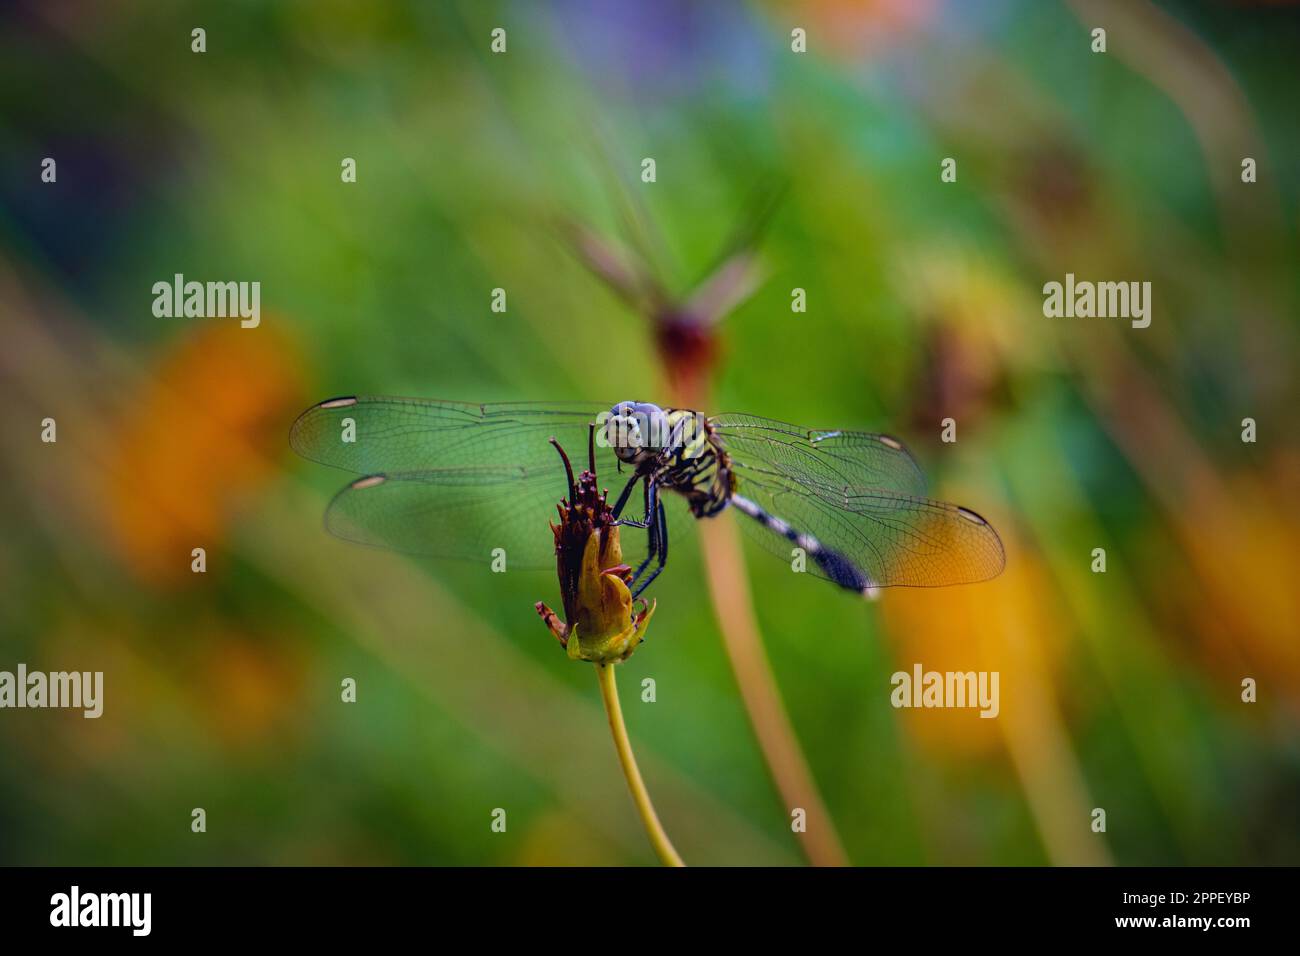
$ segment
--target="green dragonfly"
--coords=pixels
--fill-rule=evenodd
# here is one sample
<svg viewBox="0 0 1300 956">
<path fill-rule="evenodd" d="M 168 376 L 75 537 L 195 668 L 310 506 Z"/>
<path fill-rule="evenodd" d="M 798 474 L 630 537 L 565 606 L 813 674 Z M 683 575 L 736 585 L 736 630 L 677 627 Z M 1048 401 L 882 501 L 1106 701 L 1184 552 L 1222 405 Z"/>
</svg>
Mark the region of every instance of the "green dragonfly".
<svg viewBox="0 0 1300 956">
<path fill-rule="evenodd" d="M 891 436 L 858 431 L 805 428 L 747 414 L 715 415 L 625 401 L 609 407 L 578 403 L 470 403 L 387 397 L 342 397 L 322 402 L 303 413 L 291 428 L 290 443 L 298 455 L 358 476 L 335 496 L 325 515 L 326 529 L 342 539 L 404 552 L 489 562 L 503 552 L 512 568 L 554 567 L 554 542 L 546 523 L 573 481 L 569 462 L 555 447 L 589 450 L 591 471 L 604 477 L 618 472 L 623 483 L 612 510 L 622 525 L 646 529 L 640 552 L 624 546 L 639 561 L 630 583 L 638 596 L 666 566 L 670 523 L 664 500 L 669 495 L 685 500 L 687 516 L 708 521 L 731 509 L 740 512 L 760 543 L 788 561 L 802 549 L 809 571 L 843 588 L 870 596 L 886 586 L 940 586 L 984 581 L 1001 573 L 1006 558 L 994 527 L 972 510 L 926 497 L 924 475 L 903 444 Z M 624 513 L 639 488 L 637 514 Z"/>
</svg>

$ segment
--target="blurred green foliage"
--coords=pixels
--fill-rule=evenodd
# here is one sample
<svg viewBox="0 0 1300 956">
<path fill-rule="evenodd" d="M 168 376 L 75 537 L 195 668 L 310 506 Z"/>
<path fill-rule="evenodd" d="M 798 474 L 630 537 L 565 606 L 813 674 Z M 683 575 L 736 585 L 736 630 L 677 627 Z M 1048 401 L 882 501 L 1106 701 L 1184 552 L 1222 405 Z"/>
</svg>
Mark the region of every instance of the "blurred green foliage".
<svg viewBox="0 0 1300 956">
<path fill-rule="evenodd" d="M 969 503 L 1005 532 L 1011 571 L 1029 575 L 991 624 L 977 597 L 891 594 L 865 607 L 753 550 L 748 567 L 772 664 L 814 773 L 854 863 L 1045 863 L 1294 863 L 1300 858 L 1296 577 L 1296 246 L 1295 15 L 1282 10 L 1143 6 L 1109 24 L 1111 52 L 1090 53 L 1088 14 L 1051 4 L 342 3 L 17 4 L 0 20 L 0 229 L 4 325 L 0 667 L 105 669 L 108 702 L 99 722 L 60 712 L 0 711 L 0 861 L 7 863 L 651 863 L 621 782 L 590 669 L 568 662 L 531 608 L 557 598 L 553 576 L 421 562 L 351 547 L 324 535 L 318 517 L 345 477 L 293 459 L 283 438 L 297 410 L 334 394 L 397 394 L 459 399 L 656 399 L 665 389 L 649 326 L 580 267 L 553 227 L 564 215 L 620 242 L 619 204 L 635 197 L 663 237 L 657 265 L 675 294 L 699 280 L 763 183 L 784 180 L 789 190 L 759 246 L 763 283 L 722 325 L 714 408 L 899 434 L 915 448 L 942 496 Z M 620 671 L 629 728 L 666 825 L 688 863 L 798 863 L 798 849 L 745 719 L 688 530 L 654 589 L 660 605 L 649 641 Z M 984 723 L 968 712 L 935 724 L 889 705 L 889 675 L 915 661 L 998 667 L 1004 653 L 1032 658 L 1003 694 L 1040 699 L 1022 717 Z M 262 282 L 263 328 L 241 332 L 152 317 L 150 285 L 175 274 Z M 1040 288 L 1065 273 L 1156 282 L 1153 328 L 1042 318 Z M 208 534 L 209 572 L 189 575 L 190 527 Z M 1243 145 L 1259 149 L 1260 183 L 1242 186 L 1237 165 Z M 1108 833 L 1054 810 L 1106 807 Z M 39 184 L 39 160 L 58 157 L 58 186 Z M 789 53 L 789 28 L 808 28 L 810 53 Z M 39 420 L 59 419 L 59 444 L 39 444 Z M 1259 680 L 1260 703 L 1239 703 L 1241 677 Z M 937 441 L 945 415 L 960 422 L 956 447 Z M 1238 441 L 1244 416 L 1259 420 L 1259 444 Z M 508 28 L 508 54 L 488 52 L 494 26 Z M 959 158 L 958 182 L 939 183 L 943 156 Z M 340 704 L 339 681 L 357 679 L 358 704 Z M 657 159 L 657 183 L 639 183 L 641 157 Z M 1088 572 L 1096 546 L 1108 548 L 1108 574 Z M 488 830 L 494 807 L 509 811 L 507 835 Z M 358 183 L 340 183 L 341 158 L 357 159 Z M 807 289 L 808 313 L 790 313 L 791 288 Z M 656 679 L 657 703 L 634 697 L 643 677 Z M 202 806 L 209 832 L 190 833 L 190 808 Z M 492 288 L 508 290 L 508 312 L 489 311 Z M 207 53 L 190 52 L 192 27 L 207 29 Z"/>
</svg>

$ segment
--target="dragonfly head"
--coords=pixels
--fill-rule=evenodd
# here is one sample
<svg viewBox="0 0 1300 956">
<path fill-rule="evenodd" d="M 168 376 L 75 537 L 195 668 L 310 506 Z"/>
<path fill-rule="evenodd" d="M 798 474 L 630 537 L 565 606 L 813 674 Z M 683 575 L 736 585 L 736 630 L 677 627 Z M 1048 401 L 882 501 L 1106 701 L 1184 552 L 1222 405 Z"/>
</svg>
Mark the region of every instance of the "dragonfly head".
<svg viewBox="0 0 1300 956">
<path fill-rule="evenodd" d="M 645 461 L 659 456 L 670 439 L 668 419 L 661 407 L 649 403 L 621 402 L 613 407 L 606 417 L 604 424 L 605 442 L 622 462 L 632 465 L 638 465 Z"/>
</svg>

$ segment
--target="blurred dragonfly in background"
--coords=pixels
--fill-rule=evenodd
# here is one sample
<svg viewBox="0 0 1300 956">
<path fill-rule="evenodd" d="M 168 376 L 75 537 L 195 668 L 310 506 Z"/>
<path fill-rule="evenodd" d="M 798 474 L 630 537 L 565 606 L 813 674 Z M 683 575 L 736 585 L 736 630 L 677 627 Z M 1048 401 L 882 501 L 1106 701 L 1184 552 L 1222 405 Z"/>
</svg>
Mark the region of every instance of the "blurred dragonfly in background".
<svg viewBox="0 0 1300 956">
<path fill-rule="evenodd" d="M 409 553 L 490 562 L 500 548 L 513 568 L 554 567 L 554 542 L 544 525 L 562 495 L 573 490 L 572 468 L 563 448 L 587 450 L 595 474 L 628 473 L 612 509 L 621 524 L 646 530 L 631 583 L 638 596 L 664 567 L 668 554 L 669 521 L 663 498 L 668 491 L 685 500 L 689 516 L 708 520 L 731 508 L 742 513 L 758 542 L 789 561 L 805 555 L 807 570 L 843 588 L 870 596 L 887 586 L 938 586 L 978 582 L 997 576 L 1006 562 L 1001 542 L 992 525 L 972 510 L 925 497 L 925 476 L 902 443 L 886 434 L 805 428 L 746 414 L 706 415 L 644 403 L 623 402 L 608 408 L 572 403 L 470 403 L 383 397 L 347 397 L 328 400 L 305 411 L 292 426 L 290 442 L 300 456 L 359 475 L 332 500 L 325 517 L 326 529 L 342 539 Z M 638 486 L 640 510 L 632 517 L 624 514 Z"/>
</svg>

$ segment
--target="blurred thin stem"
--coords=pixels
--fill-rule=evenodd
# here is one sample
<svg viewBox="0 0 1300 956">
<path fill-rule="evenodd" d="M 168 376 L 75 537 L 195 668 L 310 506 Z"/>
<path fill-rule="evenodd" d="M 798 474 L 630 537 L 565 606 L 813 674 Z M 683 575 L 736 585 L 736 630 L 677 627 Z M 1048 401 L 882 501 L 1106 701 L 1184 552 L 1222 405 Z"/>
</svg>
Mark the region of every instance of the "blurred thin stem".
<svg viewBox="0 0 1300 956">
<path fill-rule="evenodd" d="M 734 516 L 699 522 L 702 550 L 711 600 L 725 649 L 755 737 L 774 784 L 788 812 L 802 807 L 809 825 L 797 841 L 809 862 L 815 866 L 849 866 L 849 859 L 815 781 L 783 701 L 764 646 L 745 569 L 745 560 Z M 701 381 L 693 387 L 677 387 L 674 396 L 679 407 L 704 408 L 713 406 L 707 386 Z"/>
<path fill-rule="evenodd" d="M 849 861 L 813 777 L 783 703 L 759 631 L 749 586 L 744 571 L 744 561 L 734 521 L 701 521 L 701 537 L 711 597 L 733 672 L 754 732 L 774 782 L 788 810 L 803 808 L 809 825 L 799 842 L 810 862 L 816 866 L 847 866 Z"/>
<path fill-rule="evenodd" d="M 618 697 L 615 676 L 615 664 L 594 664 L 611 731 L 622 768 L 635 804 L 656 854 L 664 866 L 685 867 L 684 863 L 664 830 L 651 801 L 631 748 Z"/>
</svg>

